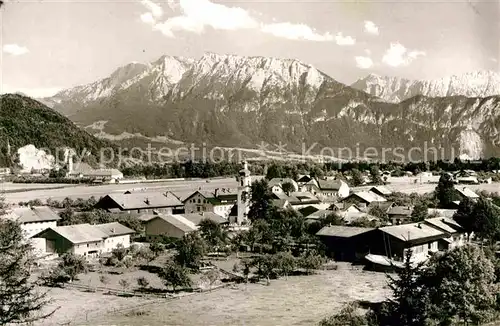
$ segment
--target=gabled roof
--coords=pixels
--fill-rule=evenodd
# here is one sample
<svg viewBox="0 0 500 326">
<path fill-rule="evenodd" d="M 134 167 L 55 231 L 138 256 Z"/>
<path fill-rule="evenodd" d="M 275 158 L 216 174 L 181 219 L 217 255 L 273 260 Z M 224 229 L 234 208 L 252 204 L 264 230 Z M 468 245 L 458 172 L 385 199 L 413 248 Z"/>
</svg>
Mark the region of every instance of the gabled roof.
<svg viewBox="0 0 500 326">
<path fill-rule="evenodd" d="M 215 192 L 211 191 L 202 190 L 198 190 L 194 192 L 190 195 L 184 198 L 183 203 L 185 203 L 190 199 L 196 195 L 199 194 L 213 205 L 224 205 L 233 202 L 237 200 L 237 192 L 232 191 L 231 189 L 227 189 L 223 188 L 217 190 L 217 195 Z"/>
<path fill-rule="evenodd" d="M 26 223 L 41 222 L 57 221 L 61 219 L 57 214 L 57 213 L 47 206 L 33 206 L 31 207 L 20 207 L 12 209 L 10 213 L 13 219 L 22 224 Z"/>
<path fill-rule="evenodd" d="M 122 194 L 118 193 L 114 194 L 110 194 L 103 198 L 108 197 L 115 202 L 120 206 L 122 210 L 145 209 L 153 208 L 170 207 L 175 207 L 183 205 L 181 201 L 176 197 L 171 194 L 167 194 L 167 196 L 161 192 L 136 192 L 138 193 Z"/>
<path fill-rule="evenodd" d="M 364 218 L 368 220 L 369 221 L 374 221 L 379 220 L 378 218 L 367 213 L 363 212 L 350 211 L 348 212 L 344 212 L 340 214 L 340 215 L 345 222 L 349 224 L 357 221 Z"/>
<path fill-rule="evenodd" d="M 409 242 L 418 240 L 422 240 L 430 238 L 444 238 L 449 236 L 447 234 L 432 227 L 424 223 L 413 223 L 409 224 L 406 224 L 390 226 L 380 228 L 379 230 L 396 238 L 405 242 Z"/>
<path fill-rule="evenodd" d="M 347 238 L 355 236 L 374 230 L 374 228 L 353 227 L 347 226 L 324 226 L 320 231 L 316 233 L 316 235 L 321 236 L 329 236 Z"/>
<path fill-rule="evenodd" d="M 479 198 L 481 197 L 469 188 L 461 186 L 455 186 L 455 190 L 461 194 L 462 196 L 467 197 L 473 199 Z"/>
<path fill-rule="evenodd" d="M 202 220 L 207 219 L 214 221 L 220 224 L 227 223 L 228 221 L 221 216 L 215 213 L 211 212 L 203 212 L 199 213 L 179 214 L 177 216 L 181 216 L 190 221 L 196 225 L 199 225 Z"/>
<path fill-rule="evenodd" d="M 197 230 L 197 228 L 195 224 L 187 219 L 180 215 L 173 215 L 159 214 L 158 216 L 147 222 L 149 223 L 157 219 L 160 219 L 174 226 L 184 232 L 189 232 Z"/>
<path fill-rule="evenodd" d="M 268 185 L 269 187 L 278 186 L 282 187 L 282 184 L 286 183 L 290 183 L 296 188 L 298 187 L 297 182 L 290 178 L 274 178 L 270 180 L 269 179 Z"/>
<path fill-rule="evenodd" d="M 385 186 L 375 186 L 369 189 L 371 190 L 368 191 L 372 191 L 374 190 L 379 192 L 380 194 L 385 195 L 391 195 L 392 193 L 392 191 L 388 188 Z"/>
<path fill-rule="evenodd" d="M 338 179 L 334 180 L 330 180 L 320 179 L 318 181 L 318 187 L 322 190 L 334 190 L 338 191 L 343 185 L 348 185 L 343 181 Z"/>
<path fill-rule="evenodd" d="M 314 220 L 318 219 L 325 218 L 329 215 L 334 213 L 334 211 L 330 210 L 318 210 L 304 217 L 307 219 L 312 219 Z"/>
<path fill-rule="evenodd" d="M 354 193 L 347 197 L 345 198 L 349 198 L 352 196 L 358 197 L 362 199 L 364 201 L 368 203 L 377 202 L 384 202 L 388 201 L 384 198 L 370 191 L 360 191 L 362 192 L 358 192 Z"/>
<path fill-rule="evenodd" d="M 297 182 L 304 183 L 306 183 L 314 179 L 309 175 L 299 175 L 299 178 L 298 176 Z"/>
<path fill-rule="evenodd" d="M 120 236 L 122 235 L 133 234 L 136 232 L 135 231 L 117 222 L 110 222 L 112 223 L 108 223 L 95 225 L 93 226 L 108 235 L 106 236 L 108 237 Z"/>
<path fill-rule="evenodd" d="M 453 234 L 453 233 L 462 232 L 464 231 L 463 227 L 453 220 L 454 219 L 442 217 L 438 217 L 436 218 L 432 218 L 426 219 L 425 218 L 424 223 L 426 223 L 432 227 L 434 227 L 441 231 Z"/>
<path fill-rule="evenodd" d="M 390 208 L 389 208 L 387 212 L 388 215 L 396 215 L 411 216 L 412 212 L 413 212 L 413 208 L 409 206 L 394 206 Z"/>
<path fill-rule="evenodd" d="M 34 239 L 42 235 L 51 230 L 57 234 L 71 242 L 73 244 L 85 243 L 94 242 L 98 242 L 108 237 L 108 235 L 98 228 L 92 225 L 88 224 L 76 224 L 78 225 L 63 226 L 47 229 L 33 236 Z"/>
<path fill-rule="evenodd" d="M 386 212 L 388 212 L 391 207 L 393 207 L 394 203 L 395 202 L 388 201 L 384 201 L 386 202 L 373 202 L 371 203 L 367 206 L 368 210 L 376 206 L 377 207 Z"/>
</svg>

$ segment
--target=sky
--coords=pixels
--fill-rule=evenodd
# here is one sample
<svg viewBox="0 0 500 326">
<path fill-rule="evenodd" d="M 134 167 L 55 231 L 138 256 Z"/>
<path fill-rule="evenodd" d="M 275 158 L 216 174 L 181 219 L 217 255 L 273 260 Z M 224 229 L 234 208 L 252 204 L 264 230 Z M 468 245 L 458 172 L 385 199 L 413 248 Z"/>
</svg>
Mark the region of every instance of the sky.
<svg viewBox="0 0 500 326">
<path fill-rule="evenodd" d="M 60 90 L 92 82 L 110 75 L 117 68 L 131 62 L 151 62 L 163 55 L 171 55 L 198 58 L 206 52 L 247 56 L 268 56 L 282 58 L 293 58 L 314 66 L 339 81 L 348 84 L 371 73 L 415 79 L 435 79 L 480 70 L 500 71 L 500 0 L 427 1 L 313 0 L 225 0 L 111 0 L 107 1 L 87 0 L 7 0 L 0 10 L 1 20 L 0 93 L 21 92 L 34 97 L 50 96 Z"/>
</svg>

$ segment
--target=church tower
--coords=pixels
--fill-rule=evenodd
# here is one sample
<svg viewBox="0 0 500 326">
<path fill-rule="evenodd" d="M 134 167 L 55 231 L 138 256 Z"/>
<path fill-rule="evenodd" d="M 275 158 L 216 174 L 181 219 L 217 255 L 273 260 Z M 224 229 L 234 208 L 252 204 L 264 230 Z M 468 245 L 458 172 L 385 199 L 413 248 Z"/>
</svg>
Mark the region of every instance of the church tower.
<svg viewBox="0 0 500 326">
<path fill-rule="evenodd" d="M 243 169 L 239 171 L 239 183 L 237 197 L 237 219 L 236 221 L 239 226 L 245 221 L 247 221 L 247 216 L 250 206 L 251 177 L 246 160 L 243 163 Z"/>
</svg>

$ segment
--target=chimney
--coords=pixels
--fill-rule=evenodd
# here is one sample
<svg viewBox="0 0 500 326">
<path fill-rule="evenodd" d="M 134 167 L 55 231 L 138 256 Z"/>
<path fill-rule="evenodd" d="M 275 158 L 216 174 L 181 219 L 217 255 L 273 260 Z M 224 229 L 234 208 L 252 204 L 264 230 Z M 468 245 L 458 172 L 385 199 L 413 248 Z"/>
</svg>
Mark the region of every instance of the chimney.
<svg viewBox="0 0 500 326">
<path fill-rule="evenodd" d="M 168 197 L 168 192 L 169 191 L 165 192 L 164 196 L 167 197 Z"/>
<path fill-rule="evenodd" d="M 145 202 L 148 206 L 150 203 L 149 198 L 146 198 L 145 201 Z"/>
<path fill-rule="evenodd" d="M 421 223 L 418 223 L 417 227 L 421 229 L 422 227 L 421 228 Z"/>
<path fill-rule="evenodd" d="M 214 196 L 217 197 L 218 195 L 219 188 L 216 188 L 214 191 Z"/>
<path fill-rule="evenodd" d="M 204 216 L 204 212 L 200 212 L 200 215 L 203 216 Z"/>
<path fill-rule="evenodd" d="M 113 233 L 115 233 L 115 228 L 111 228 L 110 232 Z"/>
</svg>

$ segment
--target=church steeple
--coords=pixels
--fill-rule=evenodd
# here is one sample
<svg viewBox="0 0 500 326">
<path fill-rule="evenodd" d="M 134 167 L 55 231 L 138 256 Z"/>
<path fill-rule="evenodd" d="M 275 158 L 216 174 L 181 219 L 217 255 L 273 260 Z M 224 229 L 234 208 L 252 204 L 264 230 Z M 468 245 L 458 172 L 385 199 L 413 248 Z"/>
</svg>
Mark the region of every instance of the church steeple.
<svg viewBox="0 0 500 326">
<path fill-rule="evenodd" d="M 236 222 L 240 225 L 247 220 L 247 215 L 249 210 L 250 202 L 251 178 L 250 172 L 248 168 L 248 164 L 245 159 L 243 162 L 243 169 L 239 171 L 239 181 L 240 183 L 238 188 L 237 201 L 237 218 Z"/>
</svg>

